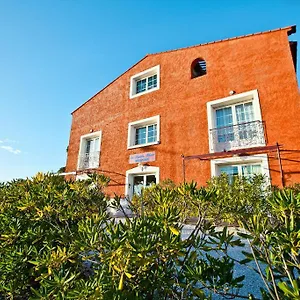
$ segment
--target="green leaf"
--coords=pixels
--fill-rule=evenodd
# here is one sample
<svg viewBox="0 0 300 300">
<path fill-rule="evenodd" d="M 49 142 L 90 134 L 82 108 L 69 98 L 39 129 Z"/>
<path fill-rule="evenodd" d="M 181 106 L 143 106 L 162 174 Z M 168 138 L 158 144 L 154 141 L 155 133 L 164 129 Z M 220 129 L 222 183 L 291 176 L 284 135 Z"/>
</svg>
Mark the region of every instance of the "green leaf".
<svg viewBox="0 0 300 300">
<path fill-rule="evenodd" d="M 174 227 L 170 226 L 169 227 L 169 228 L 173 234 L 178 236 L 180 232 L 179 231 L 179 230 Z"/>
<path fill-rule="evenodd" d="M 246 258 L 242 260 L 238 263 L 242 264 L 246 264 L 252 262 L 250 261 L 254 261 L 252 260 L 254 259 Z"/>
<path fill-rule="evenodd" d="M 123 290 L 124 282 L 124 273 L 122 273 L 120 279 L 118 287 L 118 290 Z"/>
<path fill-rule="evenodd" d="M 239 236 L 245 239 L 252 239 L 253 237 L 249 234 L 244 233 L 240 232 L 237 232 L 238 236 Z"/>
<path fill-rule="evenodd" d="M 286 282 L 278 282 L 278 287 L 283 291 L 286 296 L 295 296 L 292 288 L 288 286 Z"/>
<path fill-rule="evenodd" d="M 133 275 L 127 272 L 125 272 L 125 274 L 129 279 L 133 277 Z"/>
</svg>

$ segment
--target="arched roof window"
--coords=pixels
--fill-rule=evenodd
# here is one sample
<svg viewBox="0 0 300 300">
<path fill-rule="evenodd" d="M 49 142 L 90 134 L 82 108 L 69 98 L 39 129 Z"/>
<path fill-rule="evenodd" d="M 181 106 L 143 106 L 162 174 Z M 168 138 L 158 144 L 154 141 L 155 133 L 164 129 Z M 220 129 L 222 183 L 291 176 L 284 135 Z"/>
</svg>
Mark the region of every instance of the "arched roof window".
<svg viewBox="0 0 300 300">
<path fill-rule="evenodd" d="M 205 60 L 201 58 L 197 58 L 192 62 L 191 69 L 191 78 L 194 78 L 202 76 L 206 74 L 207 72 L 206 66 L 206 62 Z"/>
</svg>

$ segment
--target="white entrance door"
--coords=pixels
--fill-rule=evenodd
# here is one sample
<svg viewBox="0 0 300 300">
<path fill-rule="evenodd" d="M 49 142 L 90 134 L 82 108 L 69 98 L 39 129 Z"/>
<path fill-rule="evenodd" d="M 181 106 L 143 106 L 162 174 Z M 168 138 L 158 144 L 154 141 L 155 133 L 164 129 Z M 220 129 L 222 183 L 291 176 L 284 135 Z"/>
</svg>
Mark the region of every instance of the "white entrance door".
<svg viewBox="0 0 300 300">
<path fill-rule="evenodd" d="M 141 175 L 134 175 L 133 178 L 133 187 L 132 194 L 141 195 L 142 189 L 151 186 L 152 184 L 156 184 L 156 176 L 153 174 L 145 174 Z"/>
</svg>

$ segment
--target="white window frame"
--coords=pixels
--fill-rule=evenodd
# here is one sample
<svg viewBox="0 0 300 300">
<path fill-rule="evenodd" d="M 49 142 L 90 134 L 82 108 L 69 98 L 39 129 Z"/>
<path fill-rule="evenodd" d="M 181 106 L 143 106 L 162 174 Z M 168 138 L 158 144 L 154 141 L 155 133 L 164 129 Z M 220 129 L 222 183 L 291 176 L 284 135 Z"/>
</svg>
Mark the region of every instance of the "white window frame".
<svg viewBox="0 0 300 300">
<path fill-rule="evenodd" d="M 88 134 L 82 135 L 80 138 L 80 144 L 79 148 L 77 166 L 77 170 L 79 170 L 80 164 L 80 159 L 82 154 L 84 154 L 84 150 L 86 145 L 86 141 L 90 139 L 97 138 L 98 136 L 99 140 L 99 157 L 98 168 L 100 164 L 101 152 L 101 147 L 102 135 L 102 131 L 96 131 L 98 132 L 93 132 Z"/>
<path fill-rule="evenodd" d="M 160 87 L 160 65 L 158 65 L 139 73 L 132 76 L 131 75 L 130 82 L 130 96 L 129 94 L 130 99 L 149 93 L 158 90 Z M 148 90 L 148 85 L 146 91 L 138 93 L 136 93 L 136 89 L 137 85 L 136 86 L 137 81 L 153 76 L 153 75 L 157 75 L 157 85 L 155 88 L 149 89 Z M 148 78 L 147 81 L 148 83 Z"/>
<path fill-rule="evenodd" d="M 210 153 L 216 152 L 214 150 L 214 144 L 210 134 L 210 130 L 216 128 L 216 110 L 222 108 L 238 104 L 252 102 L 253 106 L 254 116 L 254 121 L 262 121 L 262 117 L 259 99 L 258 91 L 257 89 L 246 92 L 215 100 L 207 102 L 207 108 L 208 126 L 209 148 Z M 266 144 L 265 142 L 259 145 L 255 144 L 255 146 L 265 146 Z M 247 147 L 242 147 L 245 148 Z"/>
<path fill-rule="evenodd" d="M 133 195 L 132 188 L 133 184 L 133 180 L 134 176 L 153 175 L 155 175 L 156 179 L 156 183 L 159 183 L 160 170 L 159 167 L 152 166 L 140 165 L 140 166 L 127 170 L 126 173 L 125 193 L 125 197 L 131 199 Z"/>
<path fill-rule="evenodd" d="M 219 171 L 219 167 L 222 166 L 231 165 L 235 165 L 260 164 L 262 168 L 262 173 L 265 177 L 267 182 L 270 182 L 270 176 L 268 158 L 267 154 L 257 154 L 257 155 L 237 157 L 233 156 L 234 157 L 223 158 L 211 160 L 211 176 L 213 177 L 221 175 Z"/>
<path fill-rule="evenodd" d="M 128 123 L 128 137 L 127 148 L 130 149 L 138 148 L 153 145 L 159 144 L 160 142 L 160 117 L 159 115 L 148 118 Z M 156 127 L 157 132 L 156 141 L 155 141 L 148 143 L 143 144 L 135 145 L 135 139 L 136 129 L 142 127 L 152 125 L 153 125 L 156 124 L 157 128 Z"/>
</svg>

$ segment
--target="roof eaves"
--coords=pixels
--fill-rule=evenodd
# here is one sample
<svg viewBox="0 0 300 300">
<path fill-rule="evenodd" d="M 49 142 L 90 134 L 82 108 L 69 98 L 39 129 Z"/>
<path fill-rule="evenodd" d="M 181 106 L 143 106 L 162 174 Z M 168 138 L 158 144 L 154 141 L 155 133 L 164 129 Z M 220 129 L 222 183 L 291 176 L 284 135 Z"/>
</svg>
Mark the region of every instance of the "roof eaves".
<svg viewBox="0 0 300 300">
<path fill-rule="evenodd" d="M 195 48 L 200 46 L 214 44 L 227 41 L 235 40 L 252 36 L 270 33 L 278 31 L 283 31 L 283 30 L 287 31 L 287 34 L 290 35 L 296 32 L 296 25 L 291 25 L 293 26 L 289 26 L 275 29 L 267 31 L 264 31 L 256 33 L 249 34 L 231 38 L 228 38 L 220 40 L 204 43 L 186 47 L 170 50 L 159 52 L 153 53 L 150 55 L 158 55 L 160 54 L 173 52 L 188 49 Z"/>
<path fill-rule="evenodd" d="M 152 54 L 148 54 L 146 55 L 141 59 L 125 71 L 122 73 L 112 81 L 109 83 L 99 91 L 78 107 L 70 114 L 73 114 L 75 112 L 96 96 L 117 80 L 126 73 L 134 67 L 145 59 L 150 55 Z"/>
</svg>

